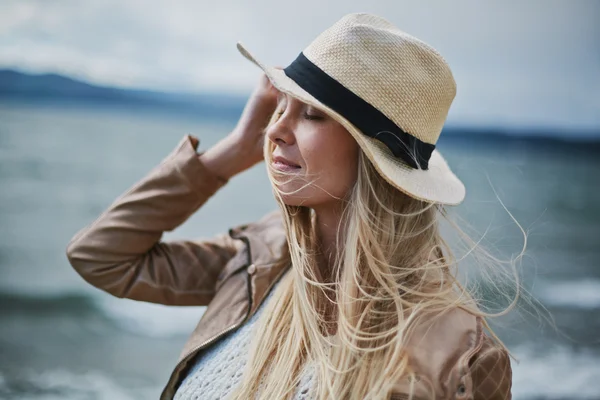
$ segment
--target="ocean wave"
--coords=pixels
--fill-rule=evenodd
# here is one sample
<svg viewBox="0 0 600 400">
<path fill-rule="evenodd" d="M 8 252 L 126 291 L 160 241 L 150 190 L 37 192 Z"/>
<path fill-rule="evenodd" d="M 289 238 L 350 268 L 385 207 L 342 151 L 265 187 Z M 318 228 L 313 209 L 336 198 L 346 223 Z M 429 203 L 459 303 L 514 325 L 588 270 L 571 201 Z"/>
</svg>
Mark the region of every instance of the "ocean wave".
<svg viewBox="0 0 600 400">
<path fill-rule="evenodd" d="M 40 294 L 9 292 L 0 292 L 0 303 L 3 307 L 3 315 L 9 315 L 12 313 L 16 313 L 20 315 L 29 315 L 33 316 L 38 315 L 49 316 L 58 314 L 65 315 L 70 315 L 75 317 L 88 315 L 101 312 L 93 298 L 87 295 L 74 293 L 56 294 Z"/>
<path fill-rule="evenodd" d="M 191 334 L 197 324 L 206 307 L 190 307 L 168 306 L 141 302 L 104 296 L 99 300 L 98 304 L 105 314 L 112 320 L 122 329 L 135 334 L 152 337 L 171 337 Z"/>
<path fill-rule="evenodd" d="M 146 399 L 156 397 L 160 387 L 130 386 L 124 387 L 105 374 L 95 371 L 84 373 L 77 373 L 61 370 L 39 372 L 31 372 L 14 376 L 5 376 L 0 371 L 0 398 L 8 400 L 16 399 L 47 400 L 66 400 L 87 399 L 91 398 L 99 400 L 129 400 Z"/>
<path fill-rule="evenodd" d="M 589 280 L 567 281 L 543 282 L 537 285 L 536 292 L 540 297 L 544 304 L 557 307 L 568 307 L 586 309 L 593 309 L 600 308 L 600 280 Z"/>
<path fill-rule="evenodd" d="M 192 332 L 204 311 L 206 307 L 184 307 L 168 306 L 134 301 L 126 299 L 120 299 L 101 293 L 97 295 L 77 293 L 68 293 L 60 295 L 52 294 L 5 293 L 0 293 L 0 304 L 3 308 L 3 317 L 10 317 L 11 315 L 26 316 L 33 318 L 63 317 L 77 319 L 94 317 L 105 320 L 118 329 L 141 336 L 160 338 L 188 335 Z"/>
<path fill-rule="evenodd" d="M 549 346 L 550 350 L 544 355 L 534 351 L 531 347 L 521 346 L 511 350 L 519 360 L 518 364 L 513 362 L 513 398 L 518 399 L 545 399 L 549 400 L 568 399 L 575 399 L 588 400 L 600 398 L 600 354 L 595 354 L 589 350 L 576 352 L 560 345 L 555 347 Z"/>
</svg>

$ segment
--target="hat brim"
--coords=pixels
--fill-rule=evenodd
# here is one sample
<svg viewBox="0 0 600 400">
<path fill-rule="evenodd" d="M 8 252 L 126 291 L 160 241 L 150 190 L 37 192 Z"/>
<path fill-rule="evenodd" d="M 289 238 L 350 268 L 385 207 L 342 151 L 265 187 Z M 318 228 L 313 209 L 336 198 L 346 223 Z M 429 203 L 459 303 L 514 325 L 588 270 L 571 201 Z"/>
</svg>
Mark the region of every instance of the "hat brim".
<svg viewBox="0 0 600 400">
<path fill-rule="evenodd" d="M 263 71 L 275 88 L 299 100 L 324 111 L 347 129 L 357 142 L 365 154 L 383 178 L 399 190 L 412 197 L 423 201 L 451 205 L 461 204 L 465 196 L 465 188 L 462 182 L 456 177 L 439 151 L 434 150 L 429 161 L 429 166 L 428 170 L 414 169 L 395 157 L 387 147 L 380 141 L 366 136 L 356 127 L 341 115 L 318 100 L 287 76 L 283 70 L 275 67 L 266 66 L 257 60 L 239 41 L 236 46 L 242 55 L 257 66 Z"/>
</svg>

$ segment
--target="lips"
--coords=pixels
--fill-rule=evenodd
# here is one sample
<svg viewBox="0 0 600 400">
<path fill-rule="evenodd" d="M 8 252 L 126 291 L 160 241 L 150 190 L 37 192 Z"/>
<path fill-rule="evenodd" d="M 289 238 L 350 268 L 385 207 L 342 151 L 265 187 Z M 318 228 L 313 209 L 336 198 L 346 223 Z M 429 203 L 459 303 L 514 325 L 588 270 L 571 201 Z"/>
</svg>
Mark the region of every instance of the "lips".
<svg viewBox="0 0 600 400">
<path fill-rule="evenodd" d="M 296 171 L 302 168 L 301 167 L 301 166 L 283 157 L 278 156 L 273 158 L 272 163 L 272 164 L 276 169 L 289 172 L 292 171 Z"/>
</svg>

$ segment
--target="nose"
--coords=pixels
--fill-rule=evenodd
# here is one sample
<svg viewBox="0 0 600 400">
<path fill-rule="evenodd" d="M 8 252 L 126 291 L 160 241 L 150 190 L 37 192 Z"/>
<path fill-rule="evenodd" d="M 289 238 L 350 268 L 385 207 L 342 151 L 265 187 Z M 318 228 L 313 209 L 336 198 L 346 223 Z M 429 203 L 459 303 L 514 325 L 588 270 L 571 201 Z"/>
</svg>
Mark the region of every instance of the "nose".
<svg viewBox="0 0 600 400">
<path fill-rule="evenodd" d="M 265 133 L 266 137 L 277 146 L 293 145 L 295 142 L 295 137 L 292 125 L 289 107 L 283 114 L 279 116 L 277 120 L 269 127 Z"/>
</svg>

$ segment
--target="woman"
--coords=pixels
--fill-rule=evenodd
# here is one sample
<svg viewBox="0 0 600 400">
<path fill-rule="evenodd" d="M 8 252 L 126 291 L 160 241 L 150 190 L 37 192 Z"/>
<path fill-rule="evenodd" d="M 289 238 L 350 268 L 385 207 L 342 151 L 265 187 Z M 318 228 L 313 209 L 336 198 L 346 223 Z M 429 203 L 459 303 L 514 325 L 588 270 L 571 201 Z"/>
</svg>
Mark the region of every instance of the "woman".
<svg viewBox="0 0 600 400">
<path fill-rule="evenodd" d="M 455 278 L 455 263 L 438 230 L 438 221 L 445 215 L 443 206 L 461 203 L 465 194 L 464 187 L 434 148 L 457 89 L 448 64 L 433 48 L 373 14 L 349 14 L 321 34 L 285 70 L 263 66 L 238 43 L 239 50 L 265 72 L 233 133 L 199 156 L 197 138 L 187 135 L 171 155 L 114 203 L 96 221 L 73 238 L 67 251 L 71 264 L 88 282 L 118 297 L 175 305 L 209 305 L 184 349 L 161 398 L 166 399 L 232 398 L 405 399 L 510 399 L 511 371 L 507 350 L 490 331 L 484 333 L 486 315 L 472 296 Z M 267 159 L 267 169 L 281 210 L 208 241 L 160 241 L 162 234 L 179 226 L 232 177 L 263 160 Z"/>
</svg>

